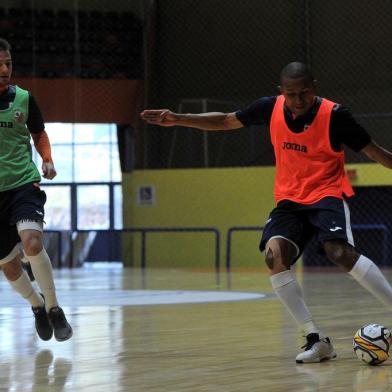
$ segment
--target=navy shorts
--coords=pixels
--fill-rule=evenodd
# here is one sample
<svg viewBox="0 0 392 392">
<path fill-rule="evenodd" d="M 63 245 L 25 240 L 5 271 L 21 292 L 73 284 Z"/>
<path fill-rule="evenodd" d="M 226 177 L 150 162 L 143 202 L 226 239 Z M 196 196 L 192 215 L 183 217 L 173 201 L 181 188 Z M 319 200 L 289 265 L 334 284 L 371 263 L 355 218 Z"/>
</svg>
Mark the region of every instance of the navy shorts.
<svg viewBox="0 0 392 392">
<path fill-rule="evenodd" d="M 322 244 L 325 240 L 342 239 L 354 247 L 354 242 L 351 228 L 349 207 L 344 200 L 333 197 L 326 197 L 316 203 L 309 205 L 300 204 L 292 201 L 286 200 L 279 202 L 277 206 L 271 213 L 265 225 L 260 245 L 260 250 L 264 251 L 266 245 L 269 240 L 274 237 L 280 237 L 288 240 L 297 248 L 297 254 L 294 263 L 302 253 L 305 247 L 312 237 L 316 236 L 318 241 Z"/>
<path fill-rule="evenodd" d="M 23 220 L 31 220 L 39 222 L 43 222 L 44 218 L 44 207 L 46 200 L 46 193 L 40 189 L 38 183 L 29 183 L 20 187 L 6 191 L 0 193 L 0 236 L 1 240 L 0 251 L 0 260 L 6 257 L 20 240 L 16 227 L 16 223 Z"/>
</svg>

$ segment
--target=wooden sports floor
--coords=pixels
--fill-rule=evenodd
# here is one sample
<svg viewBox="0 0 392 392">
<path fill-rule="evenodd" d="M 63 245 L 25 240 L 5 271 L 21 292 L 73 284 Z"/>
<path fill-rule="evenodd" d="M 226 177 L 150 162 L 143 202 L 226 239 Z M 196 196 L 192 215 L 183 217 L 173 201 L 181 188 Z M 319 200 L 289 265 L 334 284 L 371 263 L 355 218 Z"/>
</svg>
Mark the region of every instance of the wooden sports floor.
<svg viewBox="0 0 392 392">
<path fill-rule="evenodd" d="M 67 391 L 78 392 L 118 392 L 122 391 L 143 392 L 203 392 L 326 391 L 359 392 L 392 391 L 392 359 L 377 367 L 370 367 L 360 362 L 354 355 L 351 341 L 355 332 L 361 325 L 376 322 L 392 327 L 392 315 L 345 274 L 338 272 L 296 272 L 304 288 L 308 303 L 318 322 L 333 342 L 338 353 L 338 360 L 319 364 L 297 365 L 294 359 L 304 341 L 289 316 L 272 293 L 267 275 L 262 271 L 243 271 L 220 275 L 220 287 L 216 286 L 216 275 L 212 272 L 171 269 L 149 269 L 144 274 L 139 270 L 103 266 L 99 268 L 89 266 L 81 269 L 55 271 L 59 299 L 74 329 L 74 337 L 66 342 L 43 342 L 36 336 L 31 310 L 10 288 L 4 278 L 0 280 L 0 391 L 25 392 Z M 387 271 L 388 278 L 392 281 L 392 275 Z"/>
</svg>

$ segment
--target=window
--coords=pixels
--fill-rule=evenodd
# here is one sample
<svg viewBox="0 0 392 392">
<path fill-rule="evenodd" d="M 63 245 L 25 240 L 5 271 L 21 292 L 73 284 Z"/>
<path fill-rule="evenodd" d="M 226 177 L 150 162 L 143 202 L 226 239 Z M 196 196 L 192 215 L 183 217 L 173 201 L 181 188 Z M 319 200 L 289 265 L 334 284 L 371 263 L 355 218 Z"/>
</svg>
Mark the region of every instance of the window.
<svg viewBox="0 0 392 392">
<path fill-rule="evenodd" d="M 47 123 L 46 128 L 52 147 L 52 153 L 58 175 L 51 181 L 43 179 L 43 182 L 57 183 L 62 182 L 117 182 L 121 180 L 121 173 L 117 142 L 117 129 L 115 124 L 79 124 Z M 34 150 L 33 158 L 39 169 L 42 163 L 39 156 Z"/>
<path fill-rule="evenodd" d="M 109 202 L 109 186 L 105 185 L 79 185 L 77 188 L 77 198 L 78 202 L 77 209 L 77 229 L 110 229 Z"/>
<path fill-rule="evenodd" d="M 122 193 L 122 186 L 120 185 L 115 185 L 114 188 L 114 228 L 117 229 L 121 229 L 123 228 L 122 207 L 123 200 Z"/>
<path fill-rule="evenodd" d="M 46 228 L 54 230 L 85 229 L 105 229 L 122 227 L 122 204 L 122 196 L 121 185 L 115 183 L 121 182 L 121 173 L 117 141 L 117 124 L 83 124 L 47 123 L 46 128 L 52 147 L 52 154 L 57 172 L 57 176 L 52 180 L 42 179 L 42 187 L 47 193 L 48 198 L 46 206 Z M 40 171 L 42 162 L 38 153 L 33 148 L 33 159 Z M 113 187 L 113 199 L 114 205 L 110 205 L 110 187 Z M 77 204 L 72 207 L 72 200 Z M 112 224 L 110 217 L 112 213 L 113 219 Z M 76 226 L 72 227 L 73 221 Z M 72 214 L 77 215 L 72 218 Z"/>
<path fill-rule="evenodd" d="M 71 230 L 71 188 L 68 184 L 68 186 L 57 185 L 59 186 L 42 186 L 42 190 L 46 192 L 47 197 L 47 201 L 45 205 L 45 216 L 46 228 L 53 230 Z"/>
</svg>

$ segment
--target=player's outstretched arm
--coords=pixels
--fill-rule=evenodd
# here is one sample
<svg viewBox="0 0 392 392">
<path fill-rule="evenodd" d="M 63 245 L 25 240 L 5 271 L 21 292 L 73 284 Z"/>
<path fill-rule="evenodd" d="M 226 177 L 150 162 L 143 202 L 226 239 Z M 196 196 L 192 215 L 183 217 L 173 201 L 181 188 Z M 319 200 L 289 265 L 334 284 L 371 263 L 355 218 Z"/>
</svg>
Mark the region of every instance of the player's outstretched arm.
<svg viewBox="0 0 392 392">
<path fill-rule="evenodd" d="M 218 131 L 236 129 L 243 127 L 242 123 L 237 118 L 234 112 L 232 113 L 220 113 L 214 112 L 198 114 L 181 114 L 175 113 L 167 109 L 160 109 L 158 110 L 144 110 L 140 115 L 142 119 L 148 123 L 165 127 L 176 126 L 180 126 L 196 128 L 211 131 Z"/>
<path fill-rule="evenodd" d="M 368 158 L 379 163 L 384 166 L 390 169 L 392 169 L 392 152 L 389 151 L 380 146 L 373 141 L 366 146 L 366 147 L 361 150 Z"/>
</svg>

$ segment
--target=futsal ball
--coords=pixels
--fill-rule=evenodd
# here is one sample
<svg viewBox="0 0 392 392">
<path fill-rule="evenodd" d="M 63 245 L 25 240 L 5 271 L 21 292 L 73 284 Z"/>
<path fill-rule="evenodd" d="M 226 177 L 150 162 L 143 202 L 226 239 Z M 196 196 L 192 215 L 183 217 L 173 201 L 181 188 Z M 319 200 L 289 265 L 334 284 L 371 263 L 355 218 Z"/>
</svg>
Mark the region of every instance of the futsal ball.
<svg viewBox="0 0 392 392">
<path fill-rule="evenodd" d="M 362 361 L 370 365 L 377 365 L 385 361 L 389 356 L 388 352 L 392 341 L 390 330 L 384 326 L 377 324 L 370 324 L 362 327 L 355 334 L 353 341 L 353 346 L 356 356 Z"/>
</svg>

